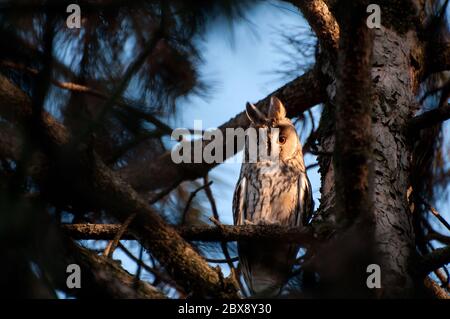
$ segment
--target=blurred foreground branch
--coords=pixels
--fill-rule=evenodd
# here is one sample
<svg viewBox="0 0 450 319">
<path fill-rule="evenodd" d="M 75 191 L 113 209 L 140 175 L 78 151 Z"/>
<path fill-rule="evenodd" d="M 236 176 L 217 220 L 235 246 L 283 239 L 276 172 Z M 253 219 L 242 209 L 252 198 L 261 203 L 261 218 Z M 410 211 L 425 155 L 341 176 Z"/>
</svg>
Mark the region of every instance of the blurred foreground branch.
<svg viewBox="0 0 450 319">
<path fill-rule="evenodd" d="M 169 226 L 162 219 L 126 182 L 117 177 L 115 173 L 103 163 L 95 151 L 87 149 L 74 149 L 70 147 L 71 133 L 48 113 L 43 113 L 42 126 L 48 147 L 43 155 L 50 158 L 53 170 L 45 173 L 46 177 L 43 182 L 51 191 L 54 201 L 68 201 L 93 208 L 101 208 L 122 222 L 126 220 L 130 213 L 137 213 L 136 218 L 130 225 L 130 230 L 140 241 L 143 246 L 150 251 L 164 265 L 170 270 L 172 277 L 184 287 L 200 295 L 222 297 L 238 297 L 236 287 L 207 264 L 202 257 Z M 30 99 L 5 77 L 0 76 L 0 114 L 6 119 L 19 126 L 27 125 L 32 113 Z"/>
</svg>

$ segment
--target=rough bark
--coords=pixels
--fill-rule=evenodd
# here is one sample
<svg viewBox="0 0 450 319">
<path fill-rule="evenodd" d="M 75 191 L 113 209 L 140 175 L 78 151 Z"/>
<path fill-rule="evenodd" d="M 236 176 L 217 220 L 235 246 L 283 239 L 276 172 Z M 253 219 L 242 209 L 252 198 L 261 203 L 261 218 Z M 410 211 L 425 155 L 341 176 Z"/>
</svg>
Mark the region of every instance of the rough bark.
<svg viewBox="0 0 450 319">
<path fill-rule="evenodd" d="M 332 51 L 337 51 L 339 44 L 339 34 L 340 32 L 338 23 L 330 11 L 326 2 L 321 0 L 290 0 L 294 5 L 300 8 L 301 11 L 318 38 L 320 44 L 325 50 Z"/>
<path fill-rule="evenodd" d="M 423 46 L 410 22 L 417 18 L 415 1 L 385 2 L 384 7 L 390 10 L 383 10 L 383 26 L 379 29 L 373 29 L 373 45 L 371 75 L 373 88 L 372 121 L 371 129 L 373 136 L 374 172 L 373 191 L 374 197 L 375 245 L 381 268 L 382 286 L 379 297 L 400 297 L 412 296 L 414 289 L 414 282 L 410 272 L 411 258 L 414 253 L 414 238 L 411 217 L 406 195 L 409 183 L 411 152 L 405 131 L 405 127 L 417 109 L 415 98 L 419 84 L 419 75 L 422 70 L 417 66 L 423 65 Z M 319 139 L 320 151 L 331 152 L 335 150 L 336 92 L 336 71 L 327 55 L 318 58 L 325 78 L 330 79 L 327 88 L 329 101 L 326 105 L 321 119 Z M 319 156 L 321 179 L 321 204 L 319 208 L 319 219 L 316 223 L 316 229 L 320 232 L 335 229 L 336 213 L 336 191 L 334 187 L 335 173 L 330 155 L 324 154 Z M 405 18 L 399 23 L 398 16 Z"/>
</svg>

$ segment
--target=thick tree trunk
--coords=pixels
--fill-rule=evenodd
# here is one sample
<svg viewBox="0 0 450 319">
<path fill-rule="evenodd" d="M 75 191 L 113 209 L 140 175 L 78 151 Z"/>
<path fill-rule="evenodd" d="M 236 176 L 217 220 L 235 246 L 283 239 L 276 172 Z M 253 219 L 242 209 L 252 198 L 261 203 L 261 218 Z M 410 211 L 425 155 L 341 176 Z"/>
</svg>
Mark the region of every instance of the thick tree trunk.
<svg viewBox="0 0 450 319">
<path fill-rule="evenodd" d="M 372 154 L 374 175 L 373 184 L 374 217 L 375 221 L 374 229 L 376 260 L 381 266 L 381 283 L 382 287 L 380 296 L 385 297 L 409 296 L 413 294 L 414 282 L 410 269 L 411 262 L 414 252 L 414 238 L 411 213 L 409 208 L 407 194 L 411 161 L 411 152 L 404 128 L 416 111 L 415 97 L 418 89 L 421 70 L 419 66 L 423 65 L 423 45 L 419 39 L 414 24 L 399 24 L 397 17 L 402 16 L 402 21 L 412 21 L 421 15 L 413 13 L 414 4 L 409 1 L 391 1 L 381 6 L 383 26 L 379 29 L 373 29 L 373 45 L 371 75 L 373 89 L 371 103 L 372 121 L 371 128 L 366 129 L 372 131 Z M 334 229 L 337 215 L 337 200 L 335 188 L 335 171 L 330 153 L 334 151 L 336 134 L 335 127 L 336 87 L 342 85 L 331 60 L 323 55 L 319 59 L 324 77 L 330 80 L 327 89 L 329 101 L 326 103 L 320 126 L 319 142 L 321 154 L 319 159 L 322 182 L 321 193 L 321 204 L 319 210 L 321 216 L 316 225 L 319 231 Z M 366 238 L 355 238 L 354 240 L 364 241 Z M 407 5 L 409 10 L 401 10 Z M 402 2 L 401 6 L 396 2 Z"/>
</svg>

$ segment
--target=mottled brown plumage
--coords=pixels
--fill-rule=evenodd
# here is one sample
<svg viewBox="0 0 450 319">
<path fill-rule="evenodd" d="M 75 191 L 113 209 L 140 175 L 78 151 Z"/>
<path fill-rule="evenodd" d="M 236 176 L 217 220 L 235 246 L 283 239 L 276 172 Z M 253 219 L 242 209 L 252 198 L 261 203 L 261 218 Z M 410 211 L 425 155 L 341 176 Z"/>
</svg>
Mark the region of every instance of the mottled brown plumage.
<svg viewBox="0 0 450 319">
<path fill-rule="evenodd" d="M 268 115 L 264 114 L 251 104 L 247 103 L 247 114 L 251 122 L 251 127 L 260 130 L 258 135 L 247 134 L 244 158 L 239 179 L 234 193 L 233 204 L 234 221 L 235 225 L 250 224 L 277 224 L 291 226 L 305 226 L 309 221 L 313 211 L 313 203 L 310 183 L 306 173 L 301 144 L 293 124 L 286 116 L 285 108 L 276 97 L 272 97 Z M 241 270 L 244 279 L 252 295 L 261 296 L 274 296 L 278 294 L 287 280 L 292 268 L 299 247 L 294 244 L 263 242 L 254 243 L 250 242 L 238 242 L 238 248 Z M 250 154 L 256 150 L 250 146 L 257 141 L 260 153 Z M 266 151 L 269 156 L 264 157 L 264 151 L 261 155 L 261 150 Z M 248 162 L 252 158 L 257 160 Z"/>
</svg>

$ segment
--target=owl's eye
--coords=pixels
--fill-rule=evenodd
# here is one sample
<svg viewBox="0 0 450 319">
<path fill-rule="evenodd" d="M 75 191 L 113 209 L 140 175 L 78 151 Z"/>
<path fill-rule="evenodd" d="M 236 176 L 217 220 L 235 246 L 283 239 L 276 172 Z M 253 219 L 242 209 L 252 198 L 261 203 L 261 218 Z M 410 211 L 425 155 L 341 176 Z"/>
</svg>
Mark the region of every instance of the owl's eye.
<svg viewBox="0 0 450 319">
<path fill-rule="evenodd" d="M 287 140 L 285 136 L 281 135 L 279 137 L 279 144 L 283 145 L 284 143 L 285 145 L 286 140 Z"/>
</svg>

